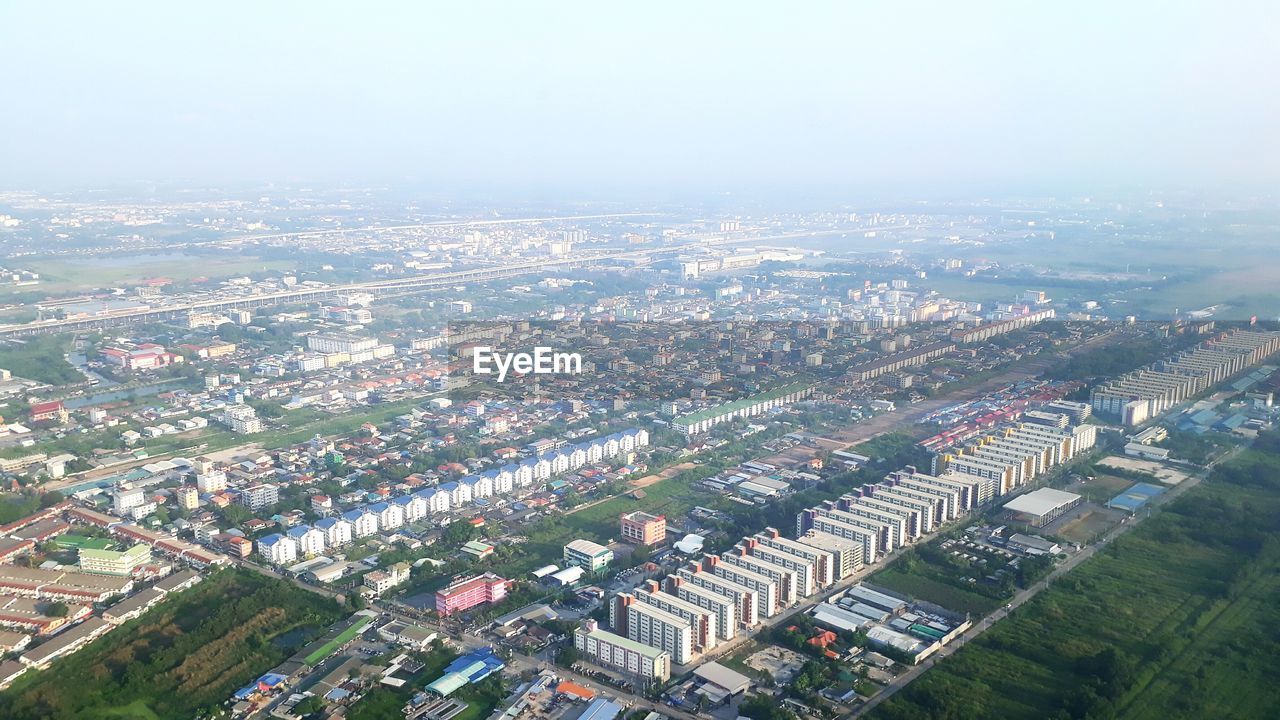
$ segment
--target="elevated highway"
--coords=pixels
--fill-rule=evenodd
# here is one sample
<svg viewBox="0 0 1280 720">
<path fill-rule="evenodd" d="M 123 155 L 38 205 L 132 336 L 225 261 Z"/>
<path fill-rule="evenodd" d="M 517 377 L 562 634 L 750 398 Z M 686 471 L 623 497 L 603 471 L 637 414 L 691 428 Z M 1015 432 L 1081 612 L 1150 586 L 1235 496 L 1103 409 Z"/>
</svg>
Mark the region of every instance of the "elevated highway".
<svg viewBox="0 0 1280 720">
<path fill-rule="evenodd" d="M 395 294 L 400 295 L 433 289 L 520 276 L 550 269 L 580 267 L 601 262 L 642 258 L 691 252 L 712 247 L 739 244 L 751 244 L 844 234 L 849 230 L 811 231 L 764 235 L 709 235 L 688 243 L 631 250 L 618 250 L 553 258 L 545 258 L 502 265 L 435 273 L 396 279 L 297 289 L 280 292 L 206 299 L 161 306 L 132 308 L 67 319 L 48 319 L 16 324 L 0 325 L 0 339 L 30 335 L 95 330 L 154 321 L 174 320 L 195 312 L 209 312 L 315 301 L 355 292 L 366 292 L 376 295 Z M 857 232 L 893 228 L 858 228 Z"/>
</svg>

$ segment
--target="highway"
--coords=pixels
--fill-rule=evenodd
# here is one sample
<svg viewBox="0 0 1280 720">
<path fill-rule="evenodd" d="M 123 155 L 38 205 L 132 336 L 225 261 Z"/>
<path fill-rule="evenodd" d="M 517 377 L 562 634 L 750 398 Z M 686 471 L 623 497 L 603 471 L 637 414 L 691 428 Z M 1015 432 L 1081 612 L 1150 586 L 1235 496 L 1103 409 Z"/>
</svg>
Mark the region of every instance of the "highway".
<svg viewBox="0 0 1280 720">
<path fill-rule="evenodd" d="M 848 231 L 807 231 L 778 234 L 731 237 L 707 236 L 694 242 L 635 250 L 613 251 L 527 261 L 492 267 L 476 268 L 387 280 L 355 283 L 194 301 L 163 306 L 132 308 L 78 318 L 38 320 L 26 323 L 0 325 L 0 338 L 111 327 L 146 321 L 178 318 L 189 313 L 264 306 L 317 299 L 345 293 L 362 292 L 377 294 L 419 291 L 520 276 L 552 268 L 568 268 L 606 261 L 644 258 L 652 256 L 694 251 L 719 246 L 756 243 L 844 234 Z M 857 228 L 861 231 L 901 229 L 909 226 L 889 226 L 873 228 Z"/>
</svg>

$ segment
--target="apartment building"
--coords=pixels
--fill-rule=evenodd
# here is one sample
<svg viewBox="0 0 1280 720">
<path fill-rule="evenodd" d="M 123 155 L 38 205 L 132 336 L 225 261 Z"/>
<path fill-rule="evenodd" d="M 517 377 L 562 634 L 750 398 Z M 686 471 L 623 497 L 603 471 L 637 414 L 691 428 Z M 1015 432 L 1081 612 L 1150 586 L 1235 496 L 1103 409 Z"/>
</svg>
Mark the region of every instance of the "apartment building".
<svg viewBox="0 0 1280 720">
<path fill-rule="evenodd" d="M 652 681 L 663 683 L 670 679 L 671 667 L 671 655 L 664 650 L 646 645 L 601 629 L 595 620 L 588 619 L 574 632 L 574 645 L 581 653 L 600 665 Z"/>
<path fill-rule="evenodd" d="M 615 630 L 636 642 L 665 651 L 670 654 L 673 662 L 677 664 L 685 664 L 694 659 L 694 628 L 689 620 L 651 605 L 638 601 L 630 594 L 620 593 L 614 597 L 611 615 L 616 620 L 612 623 Z"/>
<path fill-rule="evenodd" d="M 731 640 L 736 637 L 738 625 L 738 605 L 734 598 L 729 597 L 688 582 L 677 574 L 665 578 L 666 592 L 715 614 L 717 634 L 720 640 Z"/>
<path fill-rule="evenodd" d="M 624 541 L 637 545 L 650 546 L 661 544 L 666 538 L 666 521 L 665 516 L 656 516 L 640 511 L 635 511 L 620 515 L 620 535 Z"/>
</svg>

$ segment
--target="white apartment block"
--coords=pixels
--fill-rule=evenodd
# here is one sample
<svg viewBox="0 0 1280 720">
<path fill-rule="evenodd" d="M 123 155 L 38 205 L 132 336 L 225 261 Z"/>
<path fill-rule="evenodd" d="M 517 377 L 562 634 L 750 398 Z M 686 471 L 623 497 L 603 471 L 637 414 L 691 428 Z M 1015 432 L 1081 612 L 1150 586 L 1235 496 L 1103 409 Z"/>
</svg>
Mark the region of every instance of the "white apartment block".
<svg viewBox="0 0 1280 720">
<path fill-rule="evenodd" d="M 588 620 L 574 632 L 574 647 L 597 664 L 660 683 L 670 679 L 671 655 L 666 651 L 648 646 L 618 635 L 600 629 L 594 620 Z"/>
</svg>

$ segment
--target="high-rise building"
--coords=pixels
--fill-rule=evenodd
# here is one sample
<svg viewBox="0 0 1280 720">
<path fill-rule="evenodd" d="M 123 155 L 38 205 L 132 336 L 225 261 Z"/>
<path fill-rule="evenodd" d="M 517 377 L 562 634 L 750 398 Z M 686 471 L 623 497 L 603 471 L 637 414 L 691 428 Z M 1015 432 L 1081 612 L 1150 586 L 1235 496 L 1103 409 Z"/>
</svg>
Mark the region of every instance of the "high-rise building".
<svg viewBox="0 0 1280 720">
<path fill-rule="evenodd" d="M 640 643 L 669 652 L 674 663 L 685 664 L 694 658 L 694 627 L 689 620 L 651 605 L 638 601 L 629 593 L 620 593 L 614 596 L 613 617 L 617 618 L 613 627 L 627 637 Z"/>
</svg>

